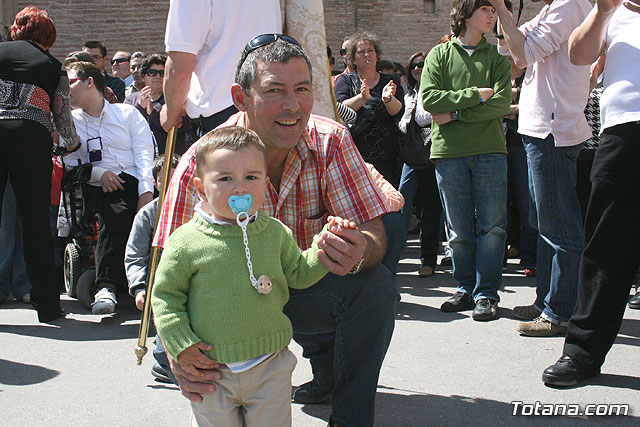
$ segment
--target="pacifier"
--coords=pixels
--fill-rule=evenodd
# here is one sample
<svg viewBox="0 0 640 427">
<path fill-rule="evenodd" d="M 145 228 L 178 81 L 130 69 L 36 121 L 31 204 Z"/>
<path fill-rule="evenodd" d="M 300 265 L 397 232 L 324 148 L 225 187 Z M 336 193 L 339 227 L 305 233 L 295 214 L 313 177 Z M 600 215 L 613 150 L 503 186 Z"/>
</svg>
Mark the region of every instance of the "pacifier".
<svg viewBox="0 0 640 427">
<path fill-rule="evenodd" d="M 252 198 L 251 194 L 247 193 L 247 194 L 241 196 L 237 196 L 233 195 L 228 198 L 228 204 L 234 214 L 237 215 L 242 212 L 249 214 L 251 207 L 252 202 Z"/>
</svg>

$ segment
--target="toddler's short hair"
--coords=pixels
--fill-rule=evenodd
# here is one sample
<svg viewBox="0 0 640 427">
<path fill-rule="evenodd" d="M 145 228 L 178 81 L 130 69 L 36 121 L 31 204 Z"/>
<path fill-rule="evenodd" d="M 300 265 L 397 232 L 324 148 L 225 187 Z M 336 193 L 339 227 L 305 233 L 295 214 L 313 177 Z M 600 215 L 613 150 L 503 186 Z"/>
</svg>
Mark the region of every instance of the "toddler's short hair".
<svg viewBox="0 0 640 427">
<path fill-rule="evenodd" d="M 263 153 L 265 161 L 265 170 L 267 165 L 266 154 L 266 147 L 257 134 L 251 130 L 236 126 L 230 126 L 216 129 L 209 132 L 199 140 L 199 144 L 196 150 L 196 176 L 202 179 L 205 171 L 206 173 L 206 156 L 218 149 L 226 149 L 236 151 L 247 148 L 252 147 L 257 149 Z"/>
</svg>

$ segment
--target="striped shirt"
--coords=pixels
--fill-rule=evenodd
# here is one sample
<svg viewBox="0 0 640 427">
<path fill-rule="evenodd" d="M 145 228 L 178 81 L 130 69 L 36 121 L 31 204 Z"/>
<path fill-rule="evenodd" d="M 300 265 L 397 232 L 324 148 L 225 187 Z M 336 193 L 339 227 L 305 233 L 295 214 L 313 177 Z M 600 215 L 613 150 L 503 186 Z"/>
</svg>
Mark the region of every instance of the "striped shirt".
<svg viewBox="0 0 640 427">
<path fill-rule="evenodd" d="M 335 215 L 361 224 L 387 213 L 401 209 L 404 203 L 402 196 L 371 166 L 371 173 L 356 148 L 347 129 L 343 126 L 325 117 L 311 115 L 305 131 L 296 146 L 292 148 L 286 160 L 279 192 L 270 184 L 267 189 L 267 196 L 261 208 L 267 214 L 280 220 L 291 229 L 300 249 L 311 247 L 313 236 L 320 232 L 330 215 Z M 183 155 L 168 188 L 153 245 L 163 249 L 167 238 L 174 230 L 191 219 L 198 199 L 194 183 L 196 143 Z M 221 126 L 245 126 L 247 113 L 238 112 Z"/>
</svg>

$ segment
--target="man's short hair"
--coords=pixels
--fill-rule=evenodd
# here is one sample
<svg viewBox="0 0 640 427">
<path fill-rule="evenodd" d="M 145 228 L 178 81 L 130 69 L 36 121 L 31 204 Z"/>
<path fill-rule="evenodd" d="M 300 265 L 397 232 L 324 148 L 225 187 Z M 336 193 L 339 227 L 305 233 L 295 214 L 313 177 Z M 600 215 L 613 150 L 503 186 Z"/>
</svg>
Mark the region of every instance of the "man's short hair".
<svg viewBox="0 0 640 427">
<path fill-rule="evenodd" d="M 125 58 L 126 58 L 127 61 L 130 61 L 132 56 L 131 55 L 129 52 L 125 51 L 116 51 L 113 56 L 115 56 L 120 53 L 126 54 Z"/>
<path fill-rule="evenodd" d="M 155 156 L 152 172 L 155 181 L 158 177 L 158 176 L 164 165 L 165 154 Z M 172 156 L 170 168 L 175 169 L 179 162 L 180 156 L 174 153 Z"/>
<path fill-rule="evenodd" d="M 64 67 L 67 68 L 71 64 L 75 62 L 88 62 L 93 64 L 95 63 L 93 59 L 90 54 L 84 51 L 76 51 L 69 53 L 65 59 L 64 63 Z"/>
<path fill-rule="evenodd" d="M 452 33 L 456 36 L 464 35 L 466 31 L 466 20 L 470 18 L 477 9 L 483 6 L 487 6 L 494 7 L 488 0 L 454 0 L 453 7 L 450 16 Z"/>
<path fill-rule="evenodd" d="M 257 149 L 263 153 L 265 161 L 265 172 L 267 167 L 266 151 L 266 147 L 255 132 L 251 130 L 236 126 L 229 126 L 216 129 L 209 132 L 199 140 L 196 152 L 196 174 L 201 180 L 206 172 L 206 159 L 208 155 L 219 149 L 227 149 L 233 151 L 238 151 L 243 149 L 252 147 Z"/>
<path fill-rule="evenodd" d="M 144 58 L 146 56 L 143 52 L 137 51 L 131 55 L 131 59 L 138 58 Z"/>
<path fill-rule="evenodd" d="M 103 57 L 107 55 L 107 51 L 106 46 L 103 42 L 95 40 L 91 40 L 93 41 L 87 41 L 83 44 L 82 48 L 84 49 L 85 48 L 89 49 L 98 48 L 100 49 L 101 55 Z"/>
<path fill-rule="evenodd" d="M 96 88 L 100 94 L 104 94 L 105 83 L 105 79 L 103 74 L 100 69 L 96 67 L 93 63 L 85 62 L 75 62 L 68 65 L 68 70 L 76 72 L 77 76 L 83 80 L 85 80 L 91 77 L 93 81 Z"/>
<path fill-rule="evenodd" d="M 378 60 L 376 64 L 376 72 L 380 72 L 384 70 L 391 70 L 391 72 L 393 72 L 395 68 L 394 64 L 391 61 L 382 59 L 383 60 Z"/>
<path fill-rule="evenodd" d="M 140 71 L 141 75 L 146 75 L 146 74 L 152 65 L 160 65 L 164 66 L 166 62 L 167 58 L 164 54 L 153 53 L 148 55 L 143 61 L 141 65 L 141 69 Z"/>
<path fill-rule="evenodd" d="M 310 59 L 302 48 L 279 38 L 276 41 L 265 46 L 258 48 L 247 54 L 243 51 L 237 64 L 236 76 L 235 82 L 240 85 L 244 92 L 248 93 L 251 85 L 255 79 L 257 68 L 257 61 L 268 63 L 286 63 L 292 58 L 303 58 L 307 62 L 311 79 L 313 78 L 312 73 L 312 65 Z"/>
<path fill-rule="evenodd" d="M 355 56 L 357 49 L 357 44 L 364 41 L 372 44 L 376 53 L 377 58 L 380 58 L 382 53 L 381 49 L 379 45 L 379 40 L 377 36 L 373 33 L 366 31 L 361 33 L 355 34 L 350 37 L 350 41 L 347 52 L 347 59 L 349 63 L 349 68 L 357 69 L 355 62 Z"/>
</svg>

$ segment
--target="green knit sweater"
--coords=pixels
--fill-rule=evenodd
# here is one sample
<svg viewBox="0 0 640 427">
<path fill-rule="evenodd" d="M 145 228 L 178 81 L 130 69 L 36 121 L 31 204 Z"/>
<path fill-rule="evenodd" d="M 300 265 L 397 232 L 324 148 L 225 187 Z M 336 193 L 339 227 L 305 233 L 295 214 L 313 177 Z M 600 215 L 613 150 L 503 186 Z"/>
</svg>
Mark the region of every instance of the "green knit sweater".
<svg viewBox="0 0 640 427">
<path fill-rule="evenodd" d="M 432 113 L 443 113 L 458 110 L 459 119 L 439 126 L 433 122 L 431 136 L 431 159 L 452 158 L 483 154 L 506 154 L 506 143 L 502 123 L 504 115 L 508 114 L 511 101 L 511 67 L 507 58 L 499 54 L 496 47 L 483 38 L 471 55 L 463 48 L 457 38 L 453 36 L 452 41 L 435 46 L 427 56 L 421 79 L 421 93 L 424 109 Z M 478 89 L 484 87 L 494 88 L 494 96 L 481 104 Z"/>
<path fill-rule="evenodd" d="M 310 249 L 301 252 L 294 239 L 290 229 L 279 221 L 259 211 L 257 220 L 248 225 L 247 232 L 255 278 L 266 273 L 274 286 L 269 294 L 259 294 L 250 282 L 241 227 L 211 224 L 196 214 L 192 220 L 177 229 L 168 240 L 156 273 L 152 296 L 152 304 L 157 330 L 167 351 L 174 358 L 191 345 L 201 340 L 213 346 L 205 355 L 220 363 L 231 363 L 245 360 L 286 347 L 292 338 L 292 325 L 282 310 L 289 297 L 288 287 L 300 289 L 309 287 L 326 275 L 327 270 L 317 257 L 317 235 Z"/>
</svg>

